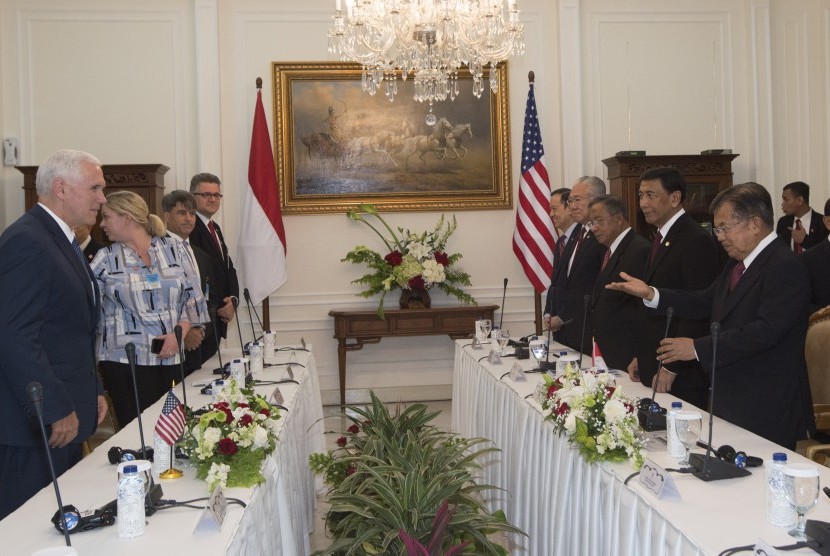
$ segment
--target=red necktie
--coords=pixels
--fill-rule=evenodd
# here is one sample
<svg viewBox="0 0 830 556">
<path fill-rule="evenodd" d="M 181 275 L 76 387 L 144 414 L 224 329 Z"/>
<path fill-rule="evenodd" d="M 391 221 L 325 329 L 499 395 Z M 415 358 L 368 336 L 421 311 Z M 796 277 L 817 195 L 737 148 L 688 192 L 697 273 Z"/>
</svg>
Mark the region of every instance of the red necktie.
<svg viewBox="0 0 830 556">
<path fill-rule="evenodd" d="M 219 253 L 224 259 L 224 254 L 222 248 L 221 243 L 218 236 L 214 222 L 211 220 L 207 223 L 210 231 Z"/>
<path fill-rule="evenodd" d="M 649 259 L 648 268 L 651 268 L 653 264 L 656 257 L 657 252 L 660 246 L 663 239 L 662 234 L 658 231 L 653 241 L 650 255 Z"/>
<path fill-rule="evenodd" d="M 739 262 L 739 263 L 735 265 L 731 271 L 730 278 L 730 292 L 733 291 L 740 280 L 745 270 L 745 266 L 743 262 Z"/>
<path fill-rule="evenodd" d="M 604 255 L 600 271 L 603 271 L 610 259 L 611 253 L 610 249 L 607 249 Z"/>
<path fill-rule="evenodd" d="M 803 250 L 802 244 L 797 242 L 793 241 L 793 249 L 796 254 L 801 254 Z M 798 217 L 795 220 L 795 230 L 801 231 L 804 229 L 801 221 Z"/>
<path fill-rule="evenodd" d="M 564 252 L 566 244 L 567 237 L 566 239 L 566 237 L 563 233 L 557 240 L 556 244 L 556 248 L 558 252 L 558 255 L 561 257 Z"/>
</svg>

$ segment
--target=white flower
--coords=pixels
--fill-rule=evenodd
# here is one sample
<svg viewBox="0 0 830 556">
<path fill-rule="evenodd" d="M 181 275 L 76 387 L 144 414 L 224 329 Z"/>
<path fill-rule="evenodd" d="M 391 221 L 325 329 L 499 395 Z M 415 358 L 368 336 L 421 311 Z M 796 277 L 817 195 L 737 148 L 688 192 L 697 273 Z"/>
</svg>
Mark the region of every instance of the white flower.
<svg viewBox="0 0 830 556">
<path fill-rule="evenodd" d="M 253 444 L 254 448 L 260 448 L 267 449 L 269 446 L 269 437 L 268 432 L 264 427 L 252 425 L 253 431 Z"/>
<path fill-rule="evenodd" d="M 576 417 L 574 412 L 570 412 L 567 416 L 564 423 L 564 427 L 567 433 L 574 433 L 576 426 Z"/>
<path fill-rule="evenodd" d="M 228 474 L 230 470 L 230 465 L 218 463 L 213 463 L 205 479 L 208 484 L 211 493 L 217 486 L 223 488 L 226 486 L 227 482 Z"/>
<path fill-rule="evenodd" d="M 626 407 L 621 400 L 612 398 L 606 402 L 603 410 L 606 420 L 610 423 L 614 423 L 621 420 L 626 416 L 627 412 Z"/>
<path fill-rule="evenodd" d="M 433 283 L 441 283 L 447 278 L 444 270 L 444 266 L 433 259 L 428 259 L 423 264 L 423 276 L 426 281 Z"/>
<path fill-rule="evenodd" d="M 215 444 L 221 439 L 221 429 L 214 427 L 208 427 L 204 432 L 201 440 L 204 445 L 212 449 Z"/>
<path fill-rule="evenodd" d="M 420 260 L 424 258 L 428 254 L 430 250 L 428 246 L 418 242 L 410 242 L 407 246 L 408 255 L 409 254 Z"/>
</svg>

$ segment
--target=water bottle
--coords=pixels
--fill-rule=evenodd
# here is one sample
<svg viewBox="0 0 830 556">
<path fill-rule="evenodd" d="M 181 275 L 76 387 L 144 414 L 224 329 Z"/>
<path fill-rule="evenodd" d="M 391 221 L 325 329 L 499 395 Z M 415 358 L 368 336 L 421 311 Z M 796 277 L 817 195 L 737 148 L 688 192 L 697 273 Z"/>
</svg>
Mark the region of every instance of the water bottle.
<svg viewBox="0 0 830 556">
<path fill-rule="evenodd" d="M 230 366 L 230 378 L 236 381 L 238 386 L 241 388 L 245 388 L 245 375 L 246 377 L 245 361 L 242 359 L 232 359 Z"/>
<path fill-rule="evenodd" d="M 264 348 L 260 342 L 254 342 L 249 346 L 250 364 L 250 369 L 252 374 L 263 371 L 263 360 Z"/>
<path fill-rule="evenodd" d="M 123 538 L 131 538 L 143 535 L 145 531 L 144 480 L 143 475 L 139 473 L 137 465 L 128 465 L 123 468 L 118 485 L 117 508 L 117 521 L 118 537 Z"/>
<path fill-rule="evenodd" d="M 157 477 L 162 473 L 171 467 L 171 455 L 172 447 L 165 442 L 155 431 L 154 434 L 154 455 L 152 471 Z"/>
<path fill-rule="evenodd" d="M 671 405 L 671 409 L 668 414 L 666 420 L 667 442 L 667 451 L 668 455 L 674 458 L 682 460 L 685 456 L 686 451 L 676 432 L 675 425 L 675 421 L 676 414 L 682 410 L 682 402 L 674 401 Z"/>
<path fill-rule="evenodd" d="M 796 523 L 796 511 L 791 507 L 786 498 L 784 474 L 783 470 L 787 463 L 787 454 L 779 452 L 773 454 L 772 460 L 766 463 L 766 485 L 767 519 L 769 523 L 777 527 L 788 528 Z"/>
</svg>

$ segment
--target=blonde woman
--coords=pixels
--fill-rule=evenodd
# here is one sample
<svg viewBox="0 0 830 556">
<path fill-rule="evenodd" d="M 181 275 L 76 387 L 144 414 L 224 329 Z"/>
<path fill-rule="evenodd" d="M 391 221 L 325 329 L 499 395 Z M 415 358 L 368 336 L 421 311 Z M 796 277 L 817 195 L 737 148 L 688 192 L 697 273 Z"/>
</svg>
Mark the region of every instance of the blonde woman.
<svg viewBox="0 0 830 556">
<path fill-rule="evenodd" d="M 178 378 L 180 350 L 175 338 L 174 326 L 181 325 L 183 338 L 192 326 L 209 322 L 207 306 L 199 286 L 198 275 L 181 243 L 166 237 L 166 229 L 160 218 L 149 213 L 146 203 L 139 195 L 128 191 L 118 191 L 107 196 L 107 203 L 101 208 L 102 218 L 101 227 L 114 244 L 99 251 L 91 265 L 102 294 L 102 316 L 98 342 L 98 353 L 104 386 L 111 396 L 119 425 L 124 425 L 166 393 L 172 381 Z M 139 407 L 135 408 L 135 397 L 125 347 L 129 343 L 135 344 Z M 153 350 L 153 339 L 161 348 Z"/>
</svg>

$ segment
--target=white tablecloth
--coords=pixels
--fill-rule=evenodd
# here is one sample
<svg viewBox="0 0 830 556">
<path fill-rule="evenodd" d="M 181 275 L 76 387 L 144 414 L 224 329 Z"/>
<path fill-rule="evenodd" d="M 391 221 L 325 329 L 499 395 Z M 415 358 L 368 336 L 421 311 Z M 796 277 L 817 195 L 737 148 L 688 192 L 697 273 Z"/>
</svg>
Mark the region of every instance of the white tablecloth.
<svg viewBox="0 0 830 556">
<path fill-rule="evenodd" d="M 311 553 L 309 534 L 314 526 L 315 482 L 308 465 L 308 454 L 324 451 L 321 397 L 314 358 L 310 352 L 294 351 L 298 364 L 292 366 L 298 385 L 290 383 L 280 385 L 288 412 L 283 410 L 277 448 L 264 465 L 265 483 L 256 487 L 226 489 L 226 497 L 242 499 L 248 506 L 230 505 L 221 532 L 191 534 L 201 511 L 187 508 L 164 509 L 149 517 L 145 535 L 134 539 L 118 539 L 116 526 L 71 535 L 72 544 L 81 555 L 140 555 L 185 554 L 280 555 L 293 556 Z M 107 450 L 113 446 L 134 449 L 140 446 L 137 421 L 135 420 L 58 479 L 64 504 L 73 504 L 81 510 L 97 508 L 114 499 L 117 491 L 116 467 L 107 461 Z M 57 507 L 51 484 L 0 523 L 0 554 L 27 555 L 40 548 L 63 545 L 63 537 L 49 522 Z M 182 479 L 161 482 L 165 499 L 186 500 L 210 495 L 205 482 L 195 479 L 195 470 L 184 461 L 177 466 L 186 473 Z M 201 395 L 198 388 L 190 386 L 195 382 L 205 382 L 216 363 L 207 362 L 204 368 L 187 378 L 187 396 L 190 407 L 200 407 L 211 401 L 211 396 Z M 144 434 L 148 445 L 152 446 L 153 429 L 163 404 L 162 400 L 144 412 Z M 263 380 L 287 379 L 286 365 L 265 368 L 253 378 Z M 280 351 L 272 361 L 286 363 L 292 351 Z M 271 394 L 274 385 L 257 387 L 265 394 Z M 181 385 L 177 389 L 177 395 L 182 400 Z"/>
<path fill-rule="evenodd" d="M 626 487 L 623 482 L 633 471 L 629 464 L 588 464 L 568 442 L 555 434 L 551 422 L 545 421 L 538 403 L 527 397 L 542 379 L 539 374 L 526 374 L 526 382 L 514 382 L 506 375 L 516 359 L 506 357 L 501 365 L 488 365 L 485 350 L 472 350 L 467 339 L 456 342 L 452 412 L 452 429 L 464 436 L 490 438 L 502 452 L 492 455 L 483 471 L 482 481 L 504 490 L 490 493 L 487 502 L 491 510 L 503 509 L 511 523 L 526 531 L 530 537 L 513 536 L 514 553 L 536 556 L 567 555 L 677 555 L 716 554 L 729 547 L 755 543 L 759 538 L 774 546 L 794 543 L 785 530 L 770 526 L 766 520 L 765 489 L 765 467 L 753 468 L 751 477 L 706 483 L 690 475 L 673 474 L 681 499 L 657 499 L 634 480 Z M 808 460 L 729 423 L 716 418 L 713 445 L 727 444 L 767 461 L 775 451 L 787 452 L 790 463 Z M 651 391 L 621 373 L 616 380 L 627 395 L 650 397 Z M 830 522 L 830 501 L 823 493 L 808 518 Z M 646 455 L 664 468 L 675 468 L 678 464 L 661 448 Z M 830 469 L 821 467 L 821 485 L 830 484 Z M 667 408 L 674 397 L 659 393 L 656 400 Z M 525 370 L 533 367 L 531 361 L 519 361 Z"/>
</svg>

